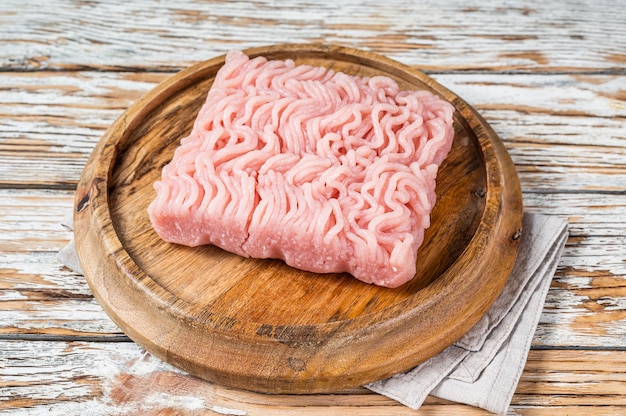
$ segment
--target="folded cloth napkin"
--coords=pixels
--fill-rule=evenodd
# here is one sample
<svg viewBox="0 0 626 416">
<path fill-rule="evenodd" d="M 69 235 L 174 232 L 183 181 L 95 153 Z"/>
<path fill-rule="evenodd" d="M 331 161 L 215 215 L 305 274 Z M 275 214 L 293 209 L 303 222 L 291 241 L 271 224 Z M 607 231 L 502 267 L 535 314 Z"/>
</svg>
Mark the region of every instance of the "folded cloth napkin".
<svg viewBox="0 0 626 416">
<path fill-rule="evenodd" d="M 518 257 L 511 274 L 501 294 L 481 320 L 458 341 L 437 355 L 409 371 L 366 385 L 368 389 L 386 396 L 414 409 L 418 409 L 429 394 L 438 397 L 483 408 L 495 413 L 506 413 L 524 367 L 535 329 L 542 311 L 546 295 L 568 235 L 566 221 L 552 216 L 524 213 L 523 230 Z M 70 241 L 57 255 L 60 262 L 78 273 L 82 273 L 74 242 Z M 72 218 L 68 217 L 62 221 L 65 226 L 72 229 Z"/>
<path fill-rule="evenodd" d="M 490 309 L 474 327 L 458 341 L 437 355 L 409 371 L 365 386 L 371 390 L 389 397 L 415 409 L 419 408 L 428 395 L 479 407 L 498 414 L 506 413 L 523 370 L 538 321 L 540 317 L 548 290 L 568 235 L 566 221 L 552 216 L 525 213 L 523 219 L 523 231 L 518 256 L 511 274 L 502 292 Z"/>
</svg>

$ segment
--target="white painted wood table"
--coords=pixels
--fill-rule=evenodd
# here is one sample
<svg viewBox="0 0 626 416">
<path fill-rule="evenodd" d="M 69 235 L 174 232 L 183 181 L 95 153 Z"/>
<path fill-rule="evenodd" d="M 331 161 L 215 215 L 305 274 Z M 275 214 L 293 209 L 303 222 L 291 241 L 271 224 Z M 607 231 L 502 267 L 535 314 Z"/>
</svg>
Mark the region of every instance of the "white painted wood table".
<svg viewBox="0 0 626 416">
<path fill-rule="evenodd" d="M 626 3 L 619 1 L 528 1 L 524 2 L 410 1 L 257 1 L 253 2 L 149 1 L 0 1 L 0 414 L 143 414 L 154 415 L 195 414 L 259 415 L 264 414 L 483 414 L 482 410 L 430 397 L 418 412 L 362 388 L 310 396 L 264 395 L 240 391 L 198 380 L 160 362 L 127 338 L 105 315 L 82 277 L 59 264 L 54 256 L 72 235 L 59 221 L 72 210 L 74 189 L 86 159 L 105 129 L 130 105 L 159 82 L 187 66 L 233 49 L 287 42 L 325 42 L 371 50 L 423 70 L 477 108 L 502 138 L 518 169 L 526 210 L 568 218 L 571 234 L 552 285 L 510 413 L 521 414 L 626 414 L 626 28 Z"/>
</svg>

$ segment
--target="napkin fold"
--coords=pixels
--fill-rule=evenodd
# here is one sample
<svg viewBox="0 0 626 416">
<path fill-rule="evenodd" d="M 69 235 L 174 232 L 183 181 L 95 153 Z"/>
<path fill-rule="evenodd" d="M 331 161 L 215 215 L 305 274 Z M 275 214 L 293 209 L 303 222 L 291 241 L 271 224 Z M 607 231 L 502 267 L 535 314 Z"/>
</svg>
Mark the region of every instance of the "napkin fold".
<svg viewBox="0 0 626 416">
<path fill-rule="evenodd" d="M 523 219 L 523 232 L 517 259 L 509 278 L 501 293 L 488 312 L 458 341 L 440 353 L 409 371 L 366 385 L 369 389 L 398 401 L 414 409 L 419 408 L 429 394 L 441 398 L 482 408 L 497 414 L 506 413 L 522 373 L 550 284 L 568 236 L 567 221 L 553 216 L 525 213 Z"/>
<path fill-rule="evenodd" d="M 525 213 L 523 219 L 523 229 L 518 256 L 511 274 L 503 290 L 488 312 L 458 341 L 440 353 L 409 371 L 366 385 L 368 389 L 391 398 L 413 409 L 419 408 L 429 394 L 441 398 L 482 408 L 495 413 L 506 413 L 523 370 L 538 321 L 540 317 L 548 290 L 568 235 L 567 221 L 553 216 Z M 72 239 L 57 255 L 58 261 L 78 273 L 83 274 L 74 243 Z M 72 215 L 62 219 L 62 224 L 72 230 Z"/>
</svg>

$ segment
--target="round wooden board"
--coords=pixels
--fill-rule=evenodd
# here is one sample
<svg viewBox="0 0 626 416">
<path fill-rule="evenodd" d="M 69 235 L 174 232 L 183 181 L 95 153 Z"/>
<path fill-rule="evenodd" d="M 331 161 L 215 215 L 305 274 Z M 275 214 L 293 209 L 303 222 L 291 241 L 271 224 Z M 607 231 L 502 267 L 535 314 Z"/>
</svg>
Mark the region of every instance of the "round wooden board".
<svg viewBox="0 0 626 416">
<path fill-rule="evenodd" d="M 440 169 L 437 181 L 438 201 L 431 216 L 432 222 L 418 255 L 416 278 L 395 290 L 364 284 L 345 274 L 320 275 L 296 270 L 277 260 L 244 259 L 211 246 L 192 248 L 163 243 L 152 229 L 145 209 L 155 196 L 153 185 L 182 137 L 188 134 L 217 71 L 224 64 L 224 55 L 196 65 L 171 77 L 138 101 L 114 123 L 99 142 L 85 168 L 75 196 L 75 237 L 80 260 L 92 291 L 110 317 L 138 344 L 170 363 L 200 377 L 230 386 L 264 392 L 299 393 L 327 392 L 357 386 L 404 371 L 435 355 L 463 335 L 489 308 L 505 284 L 517 254 L 522 217 L 521 191 L 514 167 L 498 136 L 473 108 L 421 72 L 371 53 L 335 46 L 305 45 L 280 45 L 246 50 L 246 54 L 328 67 L 359 76 L 386 75 L 396 80 L 403 89 L 430 89 L 455 105 L 455 138 L 452 151 Z"/>
</svg>

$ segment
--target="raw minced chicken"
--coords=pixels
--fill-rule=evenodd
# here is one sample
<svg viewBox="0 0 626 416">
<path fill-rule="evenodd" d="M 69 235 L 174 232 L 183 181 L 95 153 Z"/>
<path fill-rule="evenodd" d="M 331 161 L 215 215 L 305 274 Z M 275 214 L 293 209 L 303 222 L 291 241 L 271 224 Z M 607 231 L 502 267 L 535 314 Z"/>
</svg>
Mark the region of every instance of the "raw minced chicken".
<svg viewBox="0 0 626 416">
<path fill-rule="evenodd" d="M 438 168 L 450 150 L 454 134 L 452 105 L 427 91 L 401 91 L 395 81 L 383 76 L 367 78 L 352 76 L 320 67 L 297 65 L 292 61 L 269 61 L 262 57 L 251 59 L 239 50 L 227 53 L 225 64 L 219 71 L 189 135 L 182 139 L 171 162 L 163 168 L 162 179 L 155 184 L 157 195 L 149 207 L 149 215 L 155 231 L 164 241 L 191 246 L 211 244 L 245 257 L 282 259 L 293 267 L 318 273 L 347 272 L 362 281 L 388 287 L 397 287 L 415 276 L 417 250 L 422 243 L 435 201 L 435 181 Z"/>
</svg>

